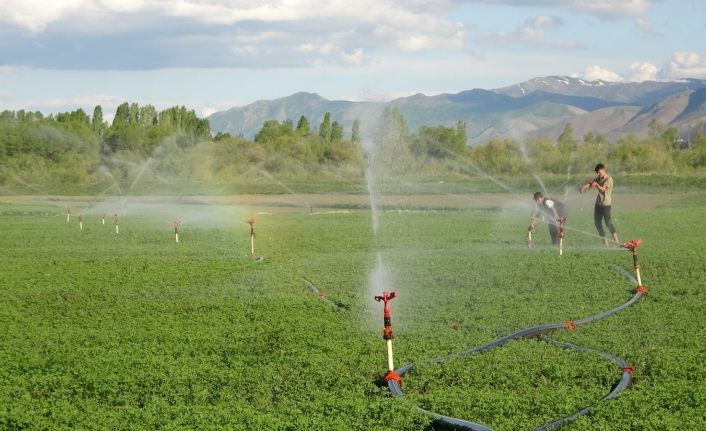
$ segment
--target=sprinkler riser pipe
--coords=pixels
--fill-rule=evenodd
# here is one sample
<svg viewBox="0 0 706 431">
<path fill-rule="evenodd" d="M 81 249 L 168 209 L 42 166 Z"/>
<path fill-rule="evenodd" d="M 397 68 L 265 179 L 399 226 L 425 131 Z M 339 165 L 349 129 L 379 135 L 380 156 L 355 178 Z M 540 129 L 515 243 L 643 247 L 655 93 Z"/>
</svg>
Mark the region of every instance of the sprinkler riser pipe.
<svg viewBox="0 0 706 431">
<path fill-rule="evenodd" d="M 560 238 L 559 243 L 559 255 L 562 256 L 563 254 L 563 238 Z"/>
<path fill-rule="evenodd" d="M 115 233 L 118 234 L 119 232 L 119 228 L 117 224 L 115 226 Z"/>
<path fill-rule="evenodd" d="M 253 256 L 255 255 L 254 250 L 254 235 L 251 235 L 251 256 Z"/>
<path fill-rule="evenodd" d="M 179 243 L 179 236 L 178 231 L 176 234 L 175 232 L 175 237 L 176 243 Z"/>
<path fill-rule="evenodd" d="M 79 223 L 80 230 L 84 229 L 83 228 L 83 224 L 84 223 L 80 222 Z"/>
<path fill-rule="evenodd" d="M 393 340 L 389 339 L 386 342 L 387 346 L 388 362 L 388 370 L 390 371 L 394 371 L 393 354 L 392 345 L 392 341 Z"/>
</svg>

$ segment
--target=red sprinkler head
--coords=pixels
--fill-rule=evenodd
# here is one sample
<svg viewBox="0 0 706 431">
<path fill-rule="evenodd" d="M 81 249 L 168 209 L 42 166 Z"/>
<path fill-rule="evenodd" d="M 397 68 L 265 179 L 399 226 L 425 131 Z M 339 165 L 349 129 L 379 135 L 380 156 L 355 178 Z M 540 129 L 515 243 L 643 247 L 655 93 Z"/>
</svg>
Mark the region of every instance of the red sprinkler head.
<svg viewBox="0 0 706 431">
<path fill-rule="evenodd" d="M 390 340 L 393 338 L 392 333 L 391 321 L 391 317 L 389 305 L 389 301 L 396 297 L 397 295 L 396 291 L 391 292 L 391 293 L 385 290 L 382 296 L 375 296 L 374 299 L 379 302 L 382 301 L 384 304 L 384 329 L 383 338 L 386 340 Z"/>
<path fill-rule="evenodd" d="M 389 301 L 397 296 L 397 295 L 396 291 L 390 292 L 389 293 L 386 289 L 383 293 L 383 296 L 375 296 L 374 299 L 379 302 L 382 301 L 384 302 L 384 317 L 385 317 L 389 318 L 390 316 Z"/>
<path fill-rule="evenodd" d="M 634 253 L 636 251 L 637 247 L 641 245 L 643 241 L 640 239 L 636 239 L 638 240 L 634 240 L 627 242 L 623 243 L 621 246 L 629 250 Z"/>
<path fill-rule="evenodd" d="M 566 220 L 566 217 L 559 217 L 561 218 L 557 219 L 558 225 L 558 229 L 560 238 L 564 238 L 564 228 Z"/>
<path fill-rule="evenodd" d="M 179 225 L 181 224 L 181 220 L 177 219 L 173 221 L 173 225 L 175 230 L 175 233 L 178 233 L 179 229 Z"/>
<path fill-rule="evenodd" d="M 254 238 L 255 234 L 254 229 L 254 225 L 256 224 L 256 220 L 253 218 L 251 218 L 245 221 L 245 222 L 249 224 L 251 228 L 250 230 L 250 234 L 249 234 L 251 238 Z"/>
</svg>

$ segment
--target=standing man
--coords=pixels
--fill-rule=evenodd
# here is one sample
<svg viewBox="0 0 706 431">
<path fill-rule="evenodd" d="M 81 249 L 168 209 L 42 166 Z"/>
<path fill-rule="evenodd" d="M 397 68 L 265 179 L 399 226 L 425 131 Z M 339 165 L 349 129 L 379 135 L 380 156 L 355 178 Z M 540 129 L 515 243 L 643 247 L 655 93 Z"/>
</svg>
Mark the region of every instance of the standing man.
<svg viewBox="0 0 706 431">
<path fill-rule="evenodd" d="M 537 192 L 532 195 L 537 206 L 531 216 L 530 224 L 528 230 L 532 232 L 539 216 L 541 212 L 549 218 L 547 223 L 551 240 L 553 245 L 559 245 L 561 237 L 563 239 L 563 227 L 566 219 L 564 205 L 558 200 L 544 196 L 541 192 Z"/>
<path fill-rule="evenodd" d="M 611 215 L 612 193 L 614 185 L 613 179 L 606 171 L 605 167 L 602 163 L 598 163 L 595 167 L 595 172 L 597 173 L 597 177 L 586 184 L 582 184 L 579 188 L 581 194 L 589 188 L 596 188 L 598 192 L 594 209 L 594 222 L 597 230 L 605 245 L 608 246 L 608 240 L 605 236 L 605 232 L 603 228 L 603 221 L 610 232 L 615 242 L 619 242 L 617 232 L 612 222 Z"/>
</svg>

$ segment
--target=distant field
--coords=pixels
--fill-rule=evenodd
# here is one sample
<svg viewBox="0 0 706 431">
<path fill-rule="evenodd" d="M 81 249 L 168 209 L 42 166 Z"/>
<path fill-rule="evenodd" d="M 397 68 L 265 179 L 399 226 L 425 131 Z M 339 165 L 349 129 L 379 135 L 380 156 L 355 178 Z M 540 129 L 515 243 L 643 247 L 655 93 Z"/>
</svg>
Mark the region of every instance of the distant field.
<svg viewBox="0 0 706 431">
<path fill-rule="evenodd" d="M 596 411 L 561 428 L 568 430 L 706 430 L 706 348 L 702 331 L 706 323 L 706 192 L 692 189 L 688 192 L 617 193 L 614 217 L 622 239 L 645 239 L 639 253 L 648 295 L 631 308 L 599 322 L 549 336 L 619 356 L 634 366 L 634 385 L 613 401 L 599 402 L 619 379 L 620 370 L 599 355 L 574 353 L 536 340 L 516 341 L 489 352 L 436 365 L 421 365 L 404 379 L 405 399 L 394 399 L 379 381 L 386 367 L 381 305 L 371 299 L 378 291 L 369 280 L 380 255 L 387 287 L 400 293 L 392 303 L 396 366 L 457 352 L 529 326 L 585 317 L 627 302 L 634 286 L 608 265 L 616 264 L 632 272 L 630 253 L 616 247 L 605 249 L 595 235 L 592 219 L 593 196 L 565 195 L 571 208 L 564 257 L 549 247 L 545 225 L 537 229 L 538 252 L 525 247 L 530 196 L 512 193 L 422 193 L 384 197 L 379 234 L 373 236 L 366 195 L 322 194 L 243 195 L 121 198 L 115 197 L 0 196 L 0 429 L 200 429 L 434 430 L 429 418 L 414 406 L 482 423 L 500 431 L 531 429 L 595 403 Z M 256 253 L 264 260 L 250 260 L 247 217 L 256 217 Z M 172 220 L 182 219 L 180 243 L 175 244 Z M 308 290 L 304 277 L 326 293 L 322 299 Z M 114 213 L 119 214 L 120 234 L 113 231 Z M 77 213 L 83 214 L 84 231 L 78 230 Z M 71 204 L 72 222 L 66 223 L 66 206 Z"/>
</svg>

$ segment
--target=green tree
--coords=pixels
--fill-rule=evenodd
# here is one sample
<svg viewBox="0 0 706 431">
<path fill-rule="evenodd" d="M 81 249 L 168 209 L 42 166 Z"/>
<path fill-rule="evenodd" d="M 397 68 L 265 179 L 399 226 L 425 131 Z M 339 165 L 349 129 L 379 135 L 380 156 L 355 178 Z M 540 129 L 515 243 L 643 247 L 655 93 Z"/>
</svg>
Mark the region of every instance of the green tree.
<svg viewBox="0 0 706 431">
<path fill-rule="evenodd" d="M 302 114 L 297 124 L 296 129 L 297 133 L 304 136 L 309 134 L 310 132 L 310 124 L 306 116 Z"/>
<path fill-rule="evenodd" d="M 103 118 L 103 113 L 101 105 L 97 105 L 94 109 L 92 119 L 91 126 L 93 130 L 99 133 L 105 128 L 106 124 Z"/>
<path fill-rule="evenodd" d="M 344 133 L 342 125 L 336 121 L 334 121 L 331 125 L 331 129 L 330 140 L 333 142 L 338 142 L 344 139 L 343 138 Z"/>
<path fill-rule="evenodd" d="M 319 135 L 321 139 L 327 142 L 331 140 L 331 112 L 326 112 L 322 121 L 319 128 Z"/>
<path fill-rule="evenodd" d="M 357 119 L 353 121 L 351 132 L 351 141 L 355 143 L 360 143 L 361 139 L 360 132 L 360 121 Z"/>
<path fill-rule="evenodd" d="M 129 105 L 126 101 L 117 107 L 115 116 L 113 117 L 112 127 L 119 127 L 128 123 L 130 116 L 130 110 Z"/>
<path fill-rule="evenodd" d="M 574 131 L 573 126 L 569 121 L 565 126 L 562 132 L 558 138 L 558 142 L 559 148 L 561 153 L 565 155 L 569 155 L 576 149 L 577 143 L 576 139 L 574 137 Z"/>
</svg>

